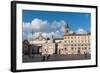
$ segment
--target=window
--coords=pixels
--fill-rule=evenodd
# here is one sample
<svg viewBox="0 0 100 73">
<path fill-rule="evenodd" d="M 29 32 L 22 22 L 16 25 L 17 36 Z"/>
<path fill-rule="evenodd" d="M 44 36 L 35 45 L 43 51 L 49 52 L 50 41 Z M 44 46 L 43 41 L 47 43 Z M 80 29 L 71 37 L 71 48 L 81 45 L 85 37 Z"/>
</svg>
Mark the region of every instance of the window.
<svg viewBox="0 0 100 73">
<path fill-rule="evenodd" d="M 70 45 L 73 46 L 73 44 Z"/>
<path fill-rule="evenodd" d="M 64 49 L 67 50 L 67 48 Z"/>
<path fill-rule="evenodd" d="M 72 43 L 73 43 L 72 39 L 71 42 Z"/>
<path fill-rule="evenodd" d="M 73 50 L 73 47 L 70 49 Z"/>
<path fill-rule="evenodd" d="M 85 46 L 85 51 L 87 49 Z"/>
</svg>

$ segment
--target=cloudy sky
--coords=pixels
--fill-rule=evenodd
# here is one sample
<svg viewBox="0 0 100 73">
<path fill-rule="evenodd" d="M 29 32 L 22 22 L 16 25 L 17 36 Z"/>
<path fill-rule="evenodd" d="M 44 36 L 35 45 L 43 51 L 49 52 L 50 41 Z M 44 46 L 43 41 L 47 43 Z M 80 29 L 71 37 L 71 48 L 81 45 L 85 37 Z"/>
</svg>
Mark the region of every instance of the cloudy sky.
<svg viewBox="0 0 100 73">
<path fill-rule="evenodd" d="M 68 24 L 70 28 L 70 33 L 75 32 L 78 34 L 83 34 L 90 31 L 91 23 L 90 24 L 91 20 L 90 22 L 91 14 L 89 13 L 83 13 L 67 12 L 63 12 L 47 11 L 43 11 L 27 10 L 23 10 L 22 12 L 23 32 L 23 37 L 24 39 L 29 38 L 33 36 L 34 36 L 35 37 L 39 35 L 39 33 L 43 33 L 41 34 L 46 37 L 51 37 L 53 35 L 55 37 L 62 37 L 63 35 L 63 25 L 67 25 Z M 32 34 L 33 32 L 33 35 Z"/>
</svg>

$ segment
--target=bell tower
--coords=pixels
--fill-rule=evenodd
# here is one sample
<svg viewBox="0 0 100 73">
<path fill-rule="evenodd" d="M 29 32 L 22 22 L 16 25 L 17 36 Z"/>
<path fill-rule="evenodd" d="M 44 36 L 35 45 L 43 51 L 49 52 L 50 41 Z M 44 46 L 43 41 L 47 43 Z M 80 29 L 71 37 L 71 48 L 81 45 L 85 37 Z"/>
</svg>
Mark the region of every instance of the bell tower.
<svg viewBox="0 0 100 73">
<path fill-rule="evenodd" d="M 67 24 L 68 25 L 64 25 L 64 35 L 68 35 L 69 33 L 69 25 Z"/>
</svg>

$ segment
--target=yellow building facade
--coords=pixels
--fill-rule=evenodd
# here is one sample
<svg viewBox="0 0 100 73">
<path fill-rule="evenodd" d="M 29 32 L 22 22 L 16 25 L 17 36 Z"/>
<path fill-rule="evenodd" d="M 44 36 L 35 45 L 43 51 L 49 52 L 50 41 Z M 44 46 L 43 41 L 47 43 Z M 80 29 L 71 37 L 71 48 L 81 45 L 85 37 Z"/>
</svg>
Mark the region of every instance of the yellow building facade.
<svg viewBox="0 0 100 73">
<path fill-rule="evenodd" d="M 90 54 L 90 42 L 91 38 L 90 33 L 83 34 L 69 33 L 69 26 L 66 26 L 64 29 L 64 47 L 67 51 L 67 54 Z"/>
<path fill-rule="evenodd" d="M 39 52 L 43 55 L 47 55 L 45 54 L 50 55 L 57 54 L 61 55 L 74 54 L 90 54 L 91 49 L 90 44 L 91 46 L 91 40 L 90 42 L 91 38 L 91 34 L 90 33 L 82 34 L 70 33 L 70 30 L 68 25 L 64 26 L 64 36 L 61 38 L 52 38 L 54 37 L 47 39 L 47 38 L 42 36 L 42 34 L 39 35 L 39 36 L 32 40 L 29 40 L 30 44 L 37 44 L 41 46 L 43 48 L 40 48 Z"/>
</svg>

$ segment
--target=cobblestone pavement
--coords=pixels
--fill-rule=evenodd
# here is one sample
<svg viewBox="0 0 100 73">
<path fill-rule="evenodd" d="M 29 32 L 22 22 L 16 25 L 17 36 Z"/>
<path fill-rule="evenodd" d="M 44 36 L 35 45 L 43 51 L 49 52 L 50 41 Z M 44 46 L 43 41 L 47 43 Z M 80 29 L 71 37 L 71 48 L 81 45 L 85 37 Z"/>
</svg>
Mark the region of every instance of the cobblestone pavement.
<svg viewBox="0 0 100 73">
<path fill-rule="evenodd" d="M 39 62 L 52 61 L 62 61 L 67 60 L 65 61 L 70 60 L 82 60 L 91 59 L 91 55 L 90 54 L 84 55 L 55 55 L 57 54 L 50 56 L 45 56 L 35 55 L 27 56 L 29 55 L 24 55 L 23 57 L 23 61 L 24 63 L 29 62 Z"/>
</svg>

